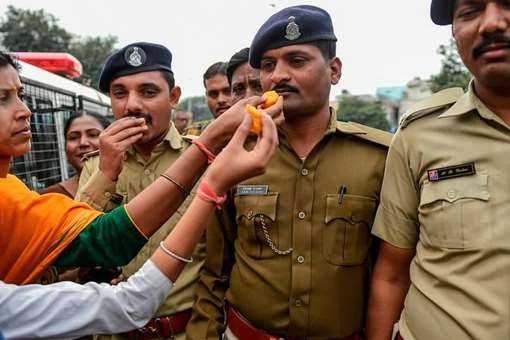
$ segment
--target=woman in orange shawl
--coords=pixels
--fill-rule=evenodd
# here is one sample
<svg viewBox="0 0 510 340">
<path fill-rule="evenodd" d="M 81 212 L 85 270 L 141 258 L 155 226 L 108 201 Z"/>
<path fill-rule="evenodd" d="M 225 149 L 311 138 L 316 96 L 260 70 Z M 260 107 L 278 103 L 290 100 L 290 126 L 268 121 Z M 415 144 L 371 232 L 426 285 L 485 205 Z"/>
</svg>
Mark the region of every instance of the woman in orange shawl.
<svg viewBox="0 0 510 340">
<path fill-rule="evenodd" d="M 183 200 L 181 188 L 175 182 L 186 188 L 191 188 L 207 166 L 207 159 L 198 147 L 192 146 L 157 180 L 129 203 L 106 214 L 99 213 L 85 204 L 76 202 L 59 194 L 49 194 L 41 196 L 31 191 L 16 177 L 8 174 L 11 158 L 25 154 L 30 150 L 30 111 L 22 100 L 22 87 L 15 63 L 8 55 L 0 51 L 0 280 L 9 283 L 24 284 L 38 281 L 50 264 L 61 261 L 68 265 L 80 266 L 95 265 L 112 266 L 123 265 L 136 255 L 145 242 L 173 213 Z M 241 121 L 244 114 L 244 106 L 249 101 L 242 101 L 214 123 L 198 138 L 208 149 L 217 152 L 224 146 Z M 133 118 L 132 127 L 142 133 L 147 128 L 139 119 Z M 281 112 L 281 107 L 266 110 L 270 115 Z M 252 98 L 248 103 L 256 105 L 263 100 Z M 63 254 L 67 251 L 70 261 L 62 261 Z"/>
</svg>

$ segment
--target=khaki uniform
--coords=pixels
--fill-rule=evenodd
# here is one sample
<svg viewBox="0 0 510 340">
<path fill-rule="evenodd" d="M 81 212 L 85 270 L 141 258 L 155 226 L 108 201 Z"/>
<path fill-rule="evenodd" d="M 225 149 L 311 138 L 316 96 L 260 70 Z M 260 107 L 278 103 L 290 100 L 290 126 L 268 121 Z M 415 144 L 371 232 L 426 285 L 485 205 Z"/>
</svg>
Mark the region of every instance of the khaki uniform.
<svg viewBox="0 0 510 340">
<path fill-rule="evenodd" d="M 329 127 L 323 138 L 305 160 L 300 159 L 284 136 L 280 133 L 280 144 L 265 174 L 243 182 L 234 190 L 227 207 L 221 211 L 216 222 L 211 224 L 207 231 L 207 243 L 208 253 L 197 289 L 197 301 L 193 308 L 193 315 L 187 329 L 187 339 L 217 339 L 225 330 L 223 313 L 224 299 L 254 326 L 272 335 L 292 335 L 305 336 L 309 339 L 329 339 L 347 336 L 362 329 L 365 315 L 370 262 L 370 230 L 378 203 L 388 145 L 391 138 L 391 134 L 353 123 L 337 122 L 333 113 Z M 292 252 L 286 255 L 275 254 L 275 249 L 284 252 L 290 248 Z M 339 189 L 343 185 L 348 189 L 340 198 Z"/>
<path fill-rule="evenodd" d="M 107 212 L 119 204 L 125 204 L 131 200 L 155 180 L 182 154 L 189 144 L 180 135 L 172 124 L 162 143 L 157 146 L 152 153 L 150 159 L 146 161 L 132 149 L 127 152 L 122 171 L 117 182 L 113 182 L 98 170 L 99 164 L 99 157 L 92 157 L 87 160 L 81 175 L 77 199 L 88 203 L 96 209 Z M 171 315 L 191 308 L 195 297 L 195 284 L 198 279 L 198 274 L 205 256 L 205 238 L 196 248 L 193 255 L 194 261 L 186 266 L 175 283 L 167 300 L 158 310 L 155 316 Z M 149 240 L 139 253 L 123 270 L 124 276 L 128 277 L 137 271 L 158 247 L 160 242 L 170 233 L 191 202 L 191 194 L 173 215 Z"/>
<path fill-rule="evenodd" d="M 466 95 L 459 89 L 444 90 L 428 99 L 403 120 L 390 148 L 381 199 L 373 230 L 374 234 L 391 244 L 403 248 L 416 248 L 416 254 L 410 265 L 411 284 L 399 322 L 400 333 L 405 340 L 454 339 L 510 339 L 510 232 L 508 218 L 510 214 L 510 128 L 481 102 L 471 86 Z"/>
<path fill-rule="evenodd" d="M 183 135 L 198 136 L 200 136 L 202 132 L 212 121 L 213 120 L 204 120 L 206 121 L 202 121 L 196 122 L 187 127 Z"/>
</svg>

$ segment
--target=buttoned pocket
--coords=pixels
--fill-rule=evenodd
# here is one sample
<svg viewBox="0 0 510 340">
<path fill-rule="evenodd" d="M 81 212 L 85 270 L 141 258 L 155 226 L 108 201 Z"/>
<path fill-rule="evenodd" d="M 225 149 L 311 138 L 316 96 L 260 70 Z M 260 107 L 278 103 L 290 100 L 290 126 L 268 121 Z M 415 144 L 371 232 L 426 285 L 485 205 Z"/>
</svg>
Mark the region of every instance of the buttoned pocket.
<svg viewBox="0 0 510 340">
<path fill-rule="evenodd" d="M 424 243 L 443 248 L 456 248 L 460 249 L 476 247 L 492 239 L 492 220 L 489 205 L 488 174 L 479 173 L 474 176 L 459 177 L 435 182 L 425 182 L 422 187 L 419 207 L 420 233 Z"/>
<path fill-rule="evenodd" d="M 326 206 L 325 225 L 323 229 L 322 242 L 322 249 L 323 255 L 328 262 L 335 265 L 358 265 L 364 263 L 367 257 L 370 244 L 370 231 L 375 213 L 376 205 L 376 201 L 369 197 L 345 194 L 339 203 L 339 195 L 328 194 L 326 198 Z"/>
<path fill-rule="evenodd" d="M 269 244 L 269 240 L 275 247 L 279 247 L 279 237 L 278 228 L 276 220 L 276 213 L 279 193 L 272 192 L 265 195 L 237 195 L 234 199 L 236 210 L 236 219 L 238 226 L 238 243 L 241 248 L 248 256 L 259 259 L 269 258 L 275 255 Z M 263 233 L 264 226 L 267 232 L 267 236 Z"/>
</svg>

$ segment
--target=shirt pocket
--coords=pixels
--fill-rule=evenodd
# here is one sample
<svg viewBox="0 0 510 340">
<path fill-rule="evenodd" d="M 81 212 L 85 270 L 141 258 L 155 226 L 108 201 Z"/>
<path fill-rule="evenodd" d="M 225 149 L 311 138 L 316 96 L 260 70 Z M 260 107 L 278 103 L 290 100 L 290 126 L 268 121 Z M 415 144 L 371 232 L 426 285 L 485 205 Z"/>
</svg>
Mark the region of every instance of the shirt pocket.
<svg viewBox="0 0 510 340">
<path fill-rule="evenodd" d="M 492 219 L 489 207 L 489 200 L 488 175 L 480 173 L 474 176 L 461 177 L 435 182 L 425 182 L 422 187 L 419 210 L 420 230 L 423 242 L 442 248 L 453 248 L 462 249 L 476 247 L 492 239 Z"/>
<path fill-rule="evenodd" d="M 369 197 L 356 195 L 343 195 L 342 202 L 339 204 L 339 195 L 332 194 L 328 194 L 326 198 L 326 209 L 325 224 L 322 235 L 322 251 L 323 255 L 328 262 L 335 265 L 359 265 L 365 262 L 367 257 L 370 244 L 370 230 L 375 215 L 376 203 L 375 199 Z"/>
<path fill-rule="evenodd" d="M 238 242 L 244 253 L 253 258 L 260 259 L 269 258 L 275 255 L 270 247 L 266 236 L 263 231 L 263 223 L 268 233 L 268 236 L 274 246 L 279 247 L 279 238 L 278 225 L 276 222 L 276 213 L 279 193 L 272 192 L 265 195 L 241 195 L 234 198 L 236 210 L 236 220 L 238 227 Z"/>
</svg>

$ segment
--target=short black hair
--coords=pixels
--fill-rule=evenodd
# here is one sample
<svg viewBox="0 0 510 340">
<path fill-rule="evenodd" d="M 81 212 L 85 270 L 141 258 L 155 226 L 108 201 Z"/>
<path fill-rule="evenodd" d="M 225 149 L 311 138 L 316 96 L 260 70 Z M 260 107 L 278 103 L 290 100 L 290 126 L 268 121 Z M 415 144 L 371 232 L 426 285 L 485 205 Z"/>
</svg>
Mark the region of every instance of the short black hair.
<svg viewBox="0 0 510 340">
<path fill-rule="evenodd" d="M 233 74 L 238 67 L 246 63 L 248 63 L 249 59 L 249 54 L 250 48 L 246 47 L 237 52 L 233 55 L 232 56 L 227 64 L 226 73 L 230 87 L 232 84 L 232 80 Z"/>
<path fill-rule="evenodd" d="M 175 79 L 173 73 L 168 71 L 162 70 L 160 70 L 161 73 L 168 84 L 169 86 L 169 90 L 172 90 L 175 86 Z"/>
<path fill-rule="evenodd" d="M 17 70 L 19 70 L 19 65 L 12 56 L 7 53 L 0 51 L 0 67 L 5 67 L 9 65 L 16 69 Z"/>
<path fill-rule="evenodd" d="M 72 122 L 78 118 L 85 116 L 89 116 L 95 118 L 102 126 L 102 127 L 106 129 L 110 124 L 110 122 L 106 117 L 93 112 L 82 111 L 78 111 L 74 113 L 73 113 L 67 120 L 64 126 L 64 139 L 67 139 L 67 134 L 72 123 Z"/>
<path fill-rule="evenodd" d="M 316 40 L 318 41 L 314 41 L 307 43 L 316 47 L 319 49 L 322 55 L 325 60 L 329 60 L 335 57 L 336 57 L 336 41 L 328 40 Z"/>
<path fill-rule="evenodd" d="M 225 75 L 226 77 L 227 63 L 225 62 L 217 62 L 208 67 L 203 76 L 203 80 L 204 88 L 206 85 L 206 80 L 210 79 L 215 76 L 219 74 L 220 75 Z"/>
</svg>

